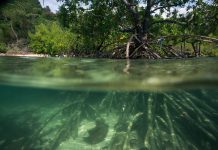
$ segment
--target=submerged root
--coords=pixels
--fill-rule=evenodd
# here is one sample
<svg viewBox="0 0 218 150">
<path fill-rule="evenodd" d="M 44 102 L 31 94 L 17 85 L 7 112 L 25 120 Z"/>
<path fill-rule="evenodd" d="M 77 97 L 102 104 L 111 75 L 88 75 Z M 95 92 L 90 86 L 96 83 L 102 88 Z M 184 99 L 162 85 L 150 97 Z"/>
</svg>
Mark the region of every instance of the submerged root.
<svg viewBox="0 0 218 150">
<path fill-rule="evenodd" d="M 37 148 L 46 149 L 59 149 L 60 145 L 64 145 L 66 141 L 70 140 L 74 142 L 78 142 L 82 143 L 81 146 L 92 147 L 93 149 L 104 148 L 108 150 L 130 150 L 145 149 L 154 150 L 171 149 L 175 150 L 198 149 L 213 150 L 217 147 L 218 133 L 218 127 L 217 123 L 218 119 L 218 115 L 216 110 L 216 106 L 210 104 L 218 104 L 217 100 L 210 97 L 204 92 L 199 93 L 204 96 L 205 100 L 203 99 L 197 94 L 185 91 L 177 91 L 172 93 L 166 92 L 155 93 L 133 92 L 127 92 L 123 93 L 114 91 L 112 92 L 105 93 L 104 98 L 94 101 L 89 93 L 83 94 L 76 99 L 72 98 L 54 112 L 37 127 L 33 131 L 32 136 L 24 137 L 24 139 L 16 138 L 14 143 L 19 143 L 19 140 L 23 142 L 22 149 L 29 149 Z M 38 110 L 32 116 L 24 116 L 26 122 L 32 121 L 34 115 L 38 113 Z M 0 139 L 0 148 L 9 142 L 4 139 Z M 93 126 L 86 125 L 92 122 Z M 4 133 L 0 129 L 0 133 Z"/>
</svg>

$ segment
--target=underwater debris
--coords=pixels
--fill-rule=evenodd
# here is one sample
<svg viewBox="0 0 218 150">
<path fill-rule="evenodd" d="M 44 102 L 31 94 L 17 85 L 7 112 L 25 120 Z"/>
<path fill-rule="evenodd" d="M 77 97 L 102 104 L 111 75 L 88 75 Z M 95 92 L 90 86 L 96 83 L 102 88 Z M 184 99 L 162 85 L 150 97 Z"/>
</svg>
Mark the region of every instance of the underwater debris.
<svg viewBox="0 0 218 150">
<path fill-rule="evenodd" d="M 83 138 L 86 143 L 94 145 L 92 144 L 96 144 L 99 143 L 103 141 L 107 135 L 109 128 L 109 126 L 105 123 L 104 119 L 100 118 L 97 118 L 95 122 L 95 127 L 89 130 L 88 131 L 88 136 Z"/>
</svg>

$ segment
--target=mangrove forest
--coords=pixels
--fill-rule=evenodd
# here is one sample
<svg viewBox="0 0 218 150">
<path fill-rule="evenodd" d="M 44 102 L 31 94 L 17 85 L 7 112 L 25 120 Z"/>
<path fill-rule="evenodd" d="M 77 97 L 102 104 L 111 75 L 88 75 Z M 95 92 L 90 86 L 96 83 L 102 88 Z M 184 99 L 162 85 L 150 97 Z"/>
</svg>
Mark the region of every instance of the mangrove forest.
<svg viewBox="0 0 218 150">
<path fill-rule="evenodd" d="M 12 53 L 31 53 L 45 54 L 53 56 L 68 56 L 91 57 L 120 58 L 147 58 L 151 59 L 164 58 L 182 58 L 204 56 L 214 56 L 218 55 L 217 51 L 218 35 L 218 2 L 214 0 L 127 0 L 59 0 L 59 8 L 56 12 L 52 12 L 49 7 L 44 5 L 45 0 L 41 4 L 36 0 L 7 0 L 0 3 L 0 52 L 8 54 Z"/>
</svg>

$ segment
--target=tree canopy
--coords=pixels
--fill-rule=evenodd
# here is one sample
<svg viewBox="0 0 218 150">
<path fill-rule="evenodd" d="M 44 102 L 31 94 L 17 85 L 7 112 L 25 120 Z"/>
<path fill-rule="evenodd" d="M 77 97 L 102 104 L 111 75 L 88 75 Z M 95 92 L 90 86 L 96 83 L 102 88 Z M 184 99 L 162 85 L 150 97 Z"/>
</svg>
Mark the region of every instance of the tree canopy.
<svg viewBox="0 0 218 150">
<path fill-rule="evenodd" d="M 8 42 L 13 42 L 15 39 L 16 41 L 21 38 L 22 38 L 26 39 L 30 30 L 33 30 L 35 24 L 39 23 L 39 22 L 45 18 L 48 19 L 52 19 L 52 15 L 49 15 L 49 10 L 45 9 L 42 8 L 38 0 L 8 0 L 6 1 L 0 5 L 0 29 L 3 29 L 4 39 L 2 39 L 3 41 Z"/>
<path fill-rule="evenodd" d="M 121 35 L 119 34 L 131 36 L 132 33 L 136 35 L 130 41 L 135 43 L 134 48 L 143 51 L 150 51 L 145 53 L 152 53 L 153 57 L 158 57 L 157 52 L 156 54 L 146 48 L 145 44 L 143 49 L 138 47 L 143 44 L 144 41 L 147 41 L 155 36 L 162 36 L 163 30 L 170 31 L 167 33 L 187 33 L 204 35 L 208 35 L 216 30 L 217 26 L 212 24 L 217 21 L 217 1 L 207 1 L 205 2 L 201 0 L 196 1 L 192 0 L 121 0 L 105 0 L 101 1 L 95 0 L 57 0 L 64 2 L 59 11 L 59 18 L 63 26 L 71 28 L 76 33 L 83 37 L 86 42 L 93 45 L 91 49 L 99 50 L 109 43 L 111 34 L 114 37 Z M 186 15 L 180 14 L 178 10 L 182 8 L 188 12 Z"/>
</svg>

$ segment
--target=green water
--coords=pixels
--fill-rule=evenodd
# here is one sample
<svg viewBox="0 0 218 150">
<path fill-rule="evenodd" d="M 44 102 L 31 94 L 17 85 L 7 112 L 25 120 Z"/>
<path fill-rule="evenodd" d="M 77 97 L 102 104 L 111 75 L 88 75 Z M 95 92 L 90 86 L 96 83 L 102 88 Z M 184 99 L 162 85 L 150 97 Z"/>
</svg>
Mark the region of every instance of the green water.
<svg viewBox="0 0 218 150">
<path fill-rule="evenodd" d="M 206 58 L 174 60 L 132 60 L 130 61 L 122 60 L 55 58 L 6 57 L 0 57 L 0 150 L 7 150 L 116 150 L 217 150 L 218 144 L 218 58 Z"/>
</svg>

